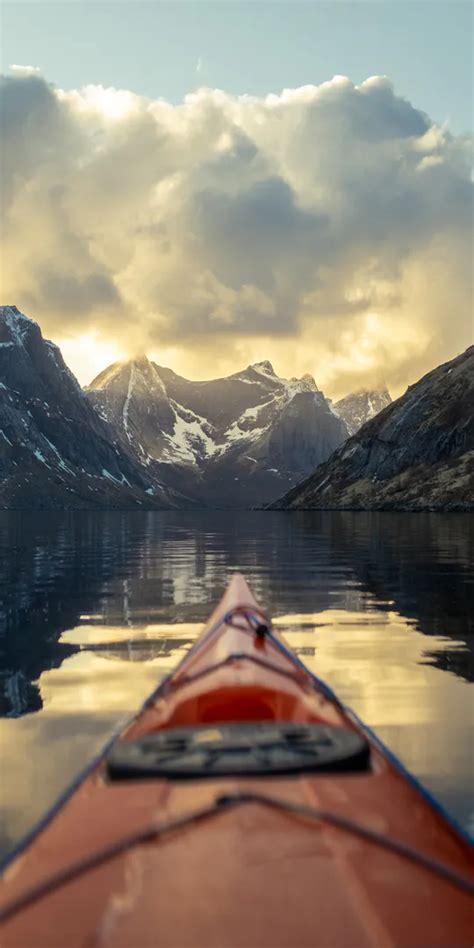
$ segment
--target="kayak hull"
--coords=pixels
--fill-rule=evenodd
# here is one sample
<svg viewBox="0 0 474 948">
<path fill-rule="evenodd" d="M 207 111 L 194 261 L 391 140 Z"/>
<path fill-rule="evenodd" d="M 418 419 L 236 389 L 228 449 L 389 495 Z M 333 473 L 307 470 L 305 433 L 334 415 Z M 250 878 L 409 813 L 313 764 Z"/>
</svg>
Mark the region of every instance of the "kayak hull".
<svg viewBox="0 0 474 948">
<path fill-rule="evenodd" d="M 42 948 L 102 945 L 112 948 L 159 945 L 181 948 L 292 948 L 309 945 L 348 948 L 394 946 L 463 946 L 472 944 L 473 902 L 469 892 L 403 851 L 403 847 L 464 880 L 472 879 L 472 848 L 369 735 L 370 765 L 363 771 L 212 777 L 188 780 L 152 779 L 110 780 L 104 758 L 4 874 L 0 905 L 3 909 L 55 876 L 59 883 L 3 920 L 1 945 Z M 172 675 L 158 689 L 120 737 L 121 745 L 171 729 L 243 721 L 289 721 L 362 732 L 357 720 L 289 652 L 283 638 L 265 632 L 266 620 L 242 577 L 236 576 L 199 639 Z M 64 874 L 82 861 L 89 867 L 64 881 Z M 125 841 L 123 850 L 110 854 L 120 840 Z M 397 843 L 398 851 L 387 847 L 387 840 Z M 249 628 L 247 613 L 255 620 Z"/>
</svg>

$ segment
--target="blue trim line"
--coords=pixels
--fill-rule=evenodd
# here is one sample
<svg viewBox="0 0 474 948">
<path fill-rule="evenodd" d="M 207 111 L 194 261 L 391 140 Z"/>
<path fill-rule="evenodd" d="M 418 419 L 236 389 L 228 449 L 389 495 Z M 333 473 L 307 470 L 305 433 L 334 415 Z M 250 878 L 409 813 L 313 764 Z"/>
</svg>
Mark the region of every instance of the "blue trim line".
<svg viewBox="0 0 474 948">
<path fill-rule="evenodd" d="M 407 781 L 421 796 L 450 826 L 459 836 L 472 847 L 474 844 L 474 839 L 464 827 L 457 821 L 419 780 L 411 771 L 407 769 L 403 763 L 397 756 L 382 740 L 373 729 L 360 719 L 359 717 L 351 708 L 345 707 L 346 712 L 368 736 L 381 752 Z"/>
<path fill-rule="evenodd" d="M 271 641 L 277 646 L 279 650 L 295 664 L 299 667 L 311 678 L 323 695 L 334 703 L 340 708 L 346 709 L 333 690 L 321 679 L 316 676 L 284 643 L 271 634 L 270 637 Z"/>
</svg>

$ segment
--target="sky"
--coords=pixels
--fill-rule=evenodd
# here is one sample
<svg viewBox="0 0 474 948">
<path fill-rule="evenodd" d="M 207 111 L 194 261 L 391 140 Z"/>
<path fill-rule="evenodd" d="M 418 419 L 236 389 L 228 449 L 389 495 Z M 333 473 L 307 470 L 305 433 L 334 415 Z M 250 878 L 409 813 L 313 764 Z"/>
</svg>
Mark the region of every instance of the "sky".
<svg viewBox="0 0 474 948">
<path fill-rule="evenodd" d="M 143 351 L 190 378 L 216 377 L 268 357 L 282 376 L 310 372 L 327 393 L 337 398 L 352 389 L 387 383 L 394 395 L 439 362 L 452 357 L 472 342 L 472 4 L 409 0 L 361 2 L 144 2 L 140 0 L 3 2 L 0 8 L 2 86 L 0 90 L 2 225 L 1 299 L 22 308 L 60 345 L 71 368 L 84 383 L 111 361 Z"/>
</svg>

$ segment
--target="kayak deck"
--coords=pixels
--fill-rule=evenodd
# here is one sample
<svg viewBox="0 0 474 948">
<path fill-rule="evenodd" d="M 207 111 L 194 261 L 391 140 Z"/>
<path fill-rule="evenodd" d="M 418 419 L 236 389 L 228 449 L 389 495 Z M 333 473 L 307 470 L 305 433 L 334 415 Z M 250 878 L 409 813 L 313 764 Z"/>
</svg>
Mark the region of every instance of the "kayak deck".
<svg viewBox="0 0 474 948">
<path fill-rule="evenodd" d="M 126 730 L 110 754 L 100 762 L 5 873 L 0 904 L 4 914 L 1 945 L 37 948 L 100 946 L 140 948 L 157 944 L 178 948 L 291 948 L 314 945 L 354 948 L 408 945 L 471 945 L 473 919 L 471 847 L 331 693 L 289 651 L 283 640 L 271 629 L 242 577 L 236 575 L 199 639 Z M 333 734 L 360 752 L 344 767 L 298 766 L 298 758 L 330 753 Z M 256 774 L 245 761 L 250 732 L 263 736 Z M 281 773 L 270 773 L 274 744 Z M 178 752 L 185 746 L 187 776 Z"/>
</svg>

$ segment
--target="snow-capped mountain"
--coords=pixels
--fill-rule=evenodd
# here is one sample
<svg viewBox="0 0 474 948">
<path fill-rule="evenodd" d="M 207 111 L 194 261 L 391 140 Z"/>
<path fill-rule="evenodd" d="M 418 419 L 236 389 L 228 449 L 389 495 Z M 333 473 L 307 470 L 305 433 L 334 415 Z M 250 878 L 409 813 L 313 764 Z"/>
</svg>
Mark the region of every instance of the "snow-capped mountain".
<svg viewBox="0 0 474 948">
<path fill-rule="evenodd" d="M 331 509 L 474 510 L 474 345 L 449 362 L 439 366 L 410 387 L 404 395 L 389 405 L 369 421 L 306 480 L 274 505 L 277 509 Z"/>
<path fill-rule="evenodd" d="M 97 415 L 75 378 L 65 364 L 58 347 L 43 338 L 39 326 L 13 306 L 1 306 L 0 311 L 0 508 L 16 507 L 25 508 L 176 506 L 183 500 L 160 486 L 124 447 L 109 424 Z"/>
<path fill-rule="evenodd" d="M 288 380 L 278 377 L 269 362 L 257 363 L 226 378 L 200 382 L 186 380 L 170 370 L 143 358 L 111 365 L 92 382 L 87 391 L 89 399 L 100 415 L 115 427 L 123 443 L 131 448 L 151 474 L 211 505 L 246 506 L 270 502 L 305 476 L 347 438 L 347 428 L 310 376 Z"/>
<path fill-rule="evenodd" d="M 378 390 L 362 390 L 349 394 L 335 403 L 333 407 L 344 421 L 346 425 L 350 435 L 354 434 L 369 420 L 377 414 L 390 403 L 392 400 L 387 388 L 385 387 Z"/>
</svg>

